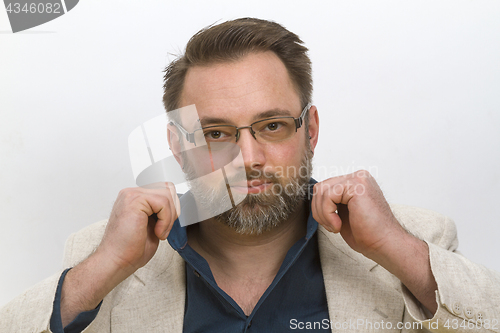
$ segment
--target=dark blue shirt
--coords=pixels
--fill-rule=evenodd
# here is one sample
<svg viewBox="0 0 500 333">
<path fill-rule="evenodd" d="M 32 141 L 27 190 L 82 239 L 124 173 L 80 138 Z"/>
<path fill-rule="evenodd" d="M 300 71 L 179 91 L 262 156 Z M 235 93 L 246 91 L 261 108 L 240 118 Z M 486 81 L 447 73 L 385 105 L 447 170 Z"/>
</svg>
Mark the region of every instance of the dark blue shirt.
<svg viewBox="0 0 500 333">
<path fill-rule="evenodd" d="M 306 235 L 294 244 L 289 250 L 276 276 L 271 284 L 261 297 L 251 314 L 247 317 L 237 303 L 221 289 L 217 286 L 207 261 L 188 245 L 186 229 L 176 221 L 168 237 L 169 244 L 182 256 L 186 263 L 186 296 L 183 332 L 223 333 L 250 332 L 285 332 L 296 331 L 296 322 L 314 322 L 319 323 L 329 320 L 327 302 L 318 249 L 317 232 L 318 223 L 313 219 L 311 212 L 308 217 Z M 81 332 L 96 316 L 99 308 L 91 311 L 82 313 L 70 324 L 63 330 L 67 333 Z M 60 280 L 51 321 L 51 328 L 54 333 L 63 332 L 60 316 L 60 291 L 65 272 Z M 320 328 L 309 332 L 324 332 L 329 330 Z M 307 207 L 311 208 L 309 200 Z"/>
</svg>

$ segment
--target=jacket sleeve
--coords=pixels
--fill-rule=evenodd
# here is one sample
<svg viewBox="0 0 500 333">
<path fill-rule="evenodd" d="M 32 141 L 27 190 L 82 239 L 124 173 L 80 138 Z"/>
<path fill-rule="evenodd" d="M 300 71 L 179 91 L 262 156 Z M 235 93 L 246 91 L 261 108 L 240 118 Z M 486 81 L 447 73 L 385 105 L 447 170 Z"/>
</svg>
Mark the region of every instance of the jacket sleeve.
<svg viewBox="0 0 500 333">
<path fill-rule="evenodd" d="M 52 310 L 58 282 L 62 271 L 61 271 L 30 288 L 20 295 L 15 298 L 0 309 L 0 332 L 51 332 L 49 327 Z"/>
<path fill-rule="evenodd" d="M 104 221 L 85 228 L 82 232 L 71 235 L 66 242 L 64 254 L 63 269 L 59 272 L 37 284 L 24 292 L 12 300 L 0 309 L 0 332 L 51 332 L 50 327 L 50 321 L 53 310 L 53 306 L 59 279 L 64 270 L 74 266 L 86 258 L 92 253 L 99 243 L 103 233 L 105 225 Z"/>
<path fill-rule="evenodd" d="M 439 226 L 437 234 L 420 237 L 428 243 L 431 269 L 437 283 L 436 300 L 438 308 L 434 316 L 425 310 L 415 297 L 403 286 L 403 292 L 407 315 L 411 317 L 413 321 L 421 322 L 425 328 L 432 332 L 500 332 L 500 274 L 481 265 L 472 262 L 464 257 L 457 251 L 458 243 L 456 227 L 452 220 L 440 215 L 440 223 L 435 224 Z M 415 235 L 419 237 L 424 235 Z"/>
</svg>

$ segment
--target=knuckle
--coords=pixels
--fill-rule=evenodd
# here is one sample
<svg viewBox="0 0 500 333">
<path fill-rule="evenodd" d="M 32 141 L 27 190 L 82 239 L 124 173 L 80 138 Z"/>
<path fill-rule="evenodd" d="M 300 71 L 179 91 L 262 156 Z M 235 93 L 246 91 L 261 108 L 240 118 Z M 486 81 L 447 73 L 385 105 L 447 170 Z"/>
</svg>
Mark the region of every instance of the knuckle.
<svg viewBox="0 0 500 333">
<path fill-rule="evenodd" d="M 170 211 L 170 206 L 171 200 L 169 197 L 165 196 L 158 196 L 157 199 L 159 201 L 155 202 L 159 205 L 159 209 L 160 209 L 162 213 L 169 213 Z"/>
<path fill-rule="evenodd" d="M 165 196 L 162 200 L 162 205 L 163 203 L 164 208 L 166 211 L 170 211 L 170 205 L 172 202 L 172 200 L 170 198 L 166 197 Z"/>
<path fill-rule="evenodd" d="M 371 179 L 371 174 L 366 170 L 362 169 L 355 172 L 355 177 L 358 181 L 365 182 Z"/>
<path fill-rule="evenodd" d="M 121 189 L 119 192 L 118 196 L 121 196 L 119 197 L 126 195 L 127 191 L 128 193 L 129 188 L 123 188 L 125 189 Z"/>
<path fill-rule="evenodd" d="M 133 188 L 125 188 L 121 190 L 120 189 L 119 196 L 125 197 L 129 197 L 134 194 L 135 189 Z"/>
<path fill-rule="evenodd" d="M 131 202 L 135 200 L 139 195 L 139 194 L 136 190 L 131 188 L 132 189 L 127 189 L 123 194 L 122 196 L 125 202 Z"/>
</svg>

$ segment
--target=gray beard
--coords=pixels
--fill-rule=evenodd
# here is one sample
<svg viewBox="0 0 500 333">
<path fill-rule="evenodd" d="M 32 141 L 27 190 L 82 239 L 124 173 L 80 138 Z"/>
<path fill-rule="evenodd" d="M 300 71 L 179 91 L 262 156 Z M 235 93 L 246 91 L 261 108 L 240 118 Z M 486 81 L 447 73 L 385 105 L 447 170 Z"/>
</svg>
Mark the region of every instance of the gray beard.
<svg viewBox="0 0 500 333">
<path fill-rule="evenodd" d="M 247 169 L 247 180 L 260 179 L 273 182 L 270 190 L 263 193 L 249 194 L 238 204 L 228 210 L 221 211 L 221 207 L 231 207 L 231 199 L 224 182 L 217 188 L 210 188 L 197 179 L 196 174 L 193 167 L 186 162 L 185 169 L 189 187 L 201 209 L 205 211 L 217 221 L 230 227 L 239 234 L 247 234 L 258 235 L 277 227 L 290 218 L 303 202 L 308 192 L 308 186 L 312 171 L 312 154 L 307 146 L 307 151 L 302 160 L 298 175 L 290 177 L 279 177 L 274 174 L 266 174 L 262 177 L 258 177 Z"/>
</svg>

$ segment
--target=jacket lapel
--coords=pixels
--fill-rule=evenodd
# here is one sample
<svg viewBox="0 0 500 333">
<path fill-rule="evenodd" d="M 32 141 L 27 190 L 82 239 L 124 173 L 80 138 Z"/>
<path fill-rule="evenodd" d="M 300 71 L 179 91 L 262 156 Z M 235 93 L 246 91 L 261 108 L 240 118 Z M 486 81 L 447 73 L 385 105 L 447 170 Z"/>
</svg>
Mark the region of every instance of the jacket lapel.
<svg viewBox="0 0 500 333">
<path fill-rule="evenodd" d="M 382 323 L 386 326 L 390 322 L 394 329 L 396 324 L 402 320 L 404 309 L 400 282 L 382 267 L 351 249 L 339 234 L 333 234 L 318 226 L 318 240 L 320 257 L 329 309 L 330 322 L 332 331 L 353 332 L 380 332 Z M 126 296 L 117 301 L 118 305 L 113 309 L 111 316 L 113 332 L 147 331 L 152 332 L 182 332 L 186 291 L 185 280 L 185 265 L 183 259 L 170 246 L 167 242 L 161 242 L 157 252 L 151 261 L 144 267 L 138 270 L 123 286 L 127 291 L 120 293 Z M 123 328 L 119 323 L 128 323 Z"/>
<path fill-rule="evenodd" d="M 122 299 L 115 300 L 118 305 L 112 310 L 111 321 L 112 332 L 167 332 L 182 333 L 186 290 L 185 281 L 185 266 L 184 261 L 180 256 L 166 241 L 161 241 L 155 255 L 148 264 L 134 273 L 122 288 L 126 289 L 116 295 L 123 295 Z"/>
<path fill-rule="evenodd" d="M 345 242 L 339 234 L 332 234 L 319 225 L 318 230 L 318 240 L 320 257 L 329 309 L 331 331 L 354 332 L 376 332 L 385 331 L 381 325 L 391 325 L 394 330 L 398 322 L 402 321 L 404 310 L 404 303 L 401 293 L 401 284 L 395 277 L 376 263 L 351 249 Z"/>
</svg>

